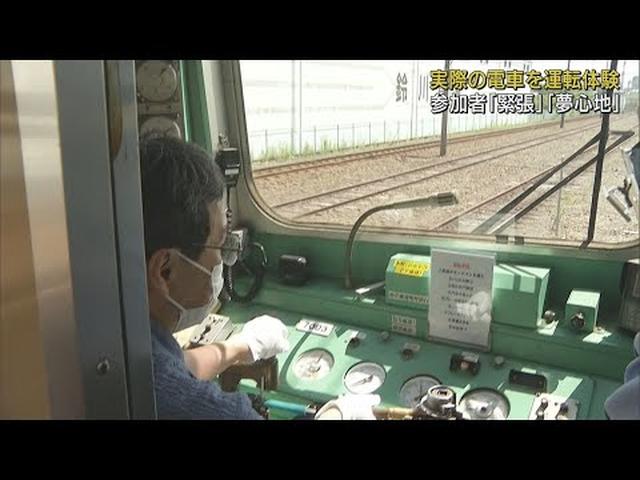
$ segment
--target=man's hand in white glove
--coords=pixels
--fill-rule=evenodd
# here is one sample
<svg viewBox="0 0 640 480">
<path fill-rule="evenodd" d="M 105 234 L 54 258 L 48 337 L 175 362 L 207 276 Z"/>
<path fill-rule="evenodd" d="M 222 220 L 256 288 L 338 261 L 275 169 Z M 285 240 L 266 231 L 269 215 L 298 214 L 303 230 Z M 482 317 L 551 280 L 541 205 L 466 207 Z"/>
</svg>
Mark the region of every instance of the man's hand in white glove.
<svg viewBox="0 0 640 480">
<path fill-rule="evenodd" d="M 346 394 L 326 403 L 315 415 L 315 420 L 375 420 L 376 418 L 373 413 L 373 407 L 377 406 L 381 401 L 380 396 L 371 394 L 365 395 Z"/>
<path fill-rule="evenodd" d="M 267 315 L 262 315 L 246 323 L 237 338 L 244 340 L 248 346 L 254 361 L 270 358 L 280 353 L 288 351 L 290 347 L 287 337 L 288 333 L 286 326 L 278 319 Z"/>
</svg>

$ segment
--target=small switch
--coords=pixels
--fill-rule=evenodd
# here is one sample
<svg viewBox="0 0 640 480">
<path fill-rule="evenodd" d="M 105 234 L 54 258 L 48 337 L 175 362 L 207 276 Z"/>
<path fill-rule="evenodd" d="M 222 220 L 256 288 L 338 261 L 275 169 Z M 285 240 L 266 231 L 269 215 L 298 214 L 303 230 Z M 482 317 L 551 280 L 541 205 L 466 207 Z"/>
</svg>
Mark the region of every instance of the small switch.
<svg viewBox="0 0 640 480">
<path fill-rule="evenodd" d="M 352 334 L 351 338 L 348 343 L 348 347 L 355 348 L 359 346 L 362 341 L 366 338 L 366 334 L 362 332 L 353 331 Z"/>
<path fill-rule="evenodd" d="M 571 318 L 570 323 L 572 328 L 576 330 L 581 330 L 585 325 L 585 317 L 583 313 L 584 312 L 578 312 Z"/>
<path fill-rule="evenodd" d="M 402 358 L 405 360 L 409 360 L 413 358 L 416 353 L 420 350 L 420 345 L 413 343 L 405 343 L 401 351 Z"/>
<path fill-rule="evenodd" d="M 548 324 L 553 323 L 556 319 L 556 314 L 555 312 L 551 310 L 548 310 L 544 312 L 543 319 L 544 319 L 546 324 Z"/>
</svg>

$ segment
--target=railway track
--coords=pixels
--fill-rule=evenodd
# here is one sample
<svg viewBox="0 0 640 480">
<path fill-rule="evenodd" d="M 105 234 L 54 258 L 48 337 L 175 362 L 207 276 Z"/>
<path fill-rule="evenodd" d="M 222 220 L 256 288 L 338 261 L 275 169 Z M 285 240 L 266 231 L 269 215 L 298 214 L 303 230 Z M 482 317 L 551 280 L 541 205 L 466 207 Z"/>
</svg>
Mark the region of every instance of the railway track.
<svg viewBox="0 0 640 480">
<path fill-rule="evenodd" d="M 549 134 L 524 143 L 520 142 L 457 158 L 434 162 L 417 168 L 413 168 L 393 175 L 374 179 L 333 190 L 284 202 L 270 206 L 284 216 L 295 219 L 299 219 L 346 205 L 367 198 L 382 194 L 480 164 L 492 161 L 530 148 L 578 134 L 590 129 L 593 125 L 588 125 L 571 131 Z M 428 172 L 430 173 L 416 178 L 416 174 Z"/>
<path fill-rule="evenodd" d="M 365 159 L 373 159 L 388 155 L 407 153 L 433 148 L 438 148 L 441 140 L 433 140 L 410 145 L 392 146 L 369 151 L 343 154 L 326 158 L 287 163 L 282 165 L 261 168 L 252 170 L 254 180 L 289 174 L 298 172 L 324 168 L 331 166 L 347 164 Z M 458 137 L 449 140 L 447 145 L 472 142 L 509 134 L 540 129 L 548 127 L 557 122 L 545 122 L 539 125 L 518 127 L 510 129 Z M 599 120 L 591 118 L 576 118 L 566 124 L 571 125 L 579 124 L 579 128 L 583 127 L 582 123 L 590 122 L 591 126 L 599 124 Z M 411 158 L 423 158 L 418 155 L 407 155 Z"/>
<path fill-rule="evenodd" d="M 540 233 L 542 228 L 549 231 L 559 228 L 559 203 L 552 205 L 547 203 L 544 208 L 539 208 L 544 201 L 554 194 L 561 195 L 561 188 L 586 172 L 595 162 L 595 157 L 585 162 L 580 158 L 588 153 L 596 154 L 597 142 L 579 154 L 575 155 L 564 161 L 562 166 L 556 165 L 548 168 L 521 182 L 486 199 L 443 221 L 434 227 L 433 231 L 455 231 L 461 233 L 480 233 L 496 235 L 511 233 L 510 228 L 517 224 L 520 231 L 527 230 L 537 232 L 536 236 L 546 236 Z M 633 137 L 617 132 L 610 134 L 606 154 Z M 570 166 L 581 164 L 573 170 L 566 173 Z M 562 174 L 554 181 L 550 180 L 559 173 Z"/>
</svg>

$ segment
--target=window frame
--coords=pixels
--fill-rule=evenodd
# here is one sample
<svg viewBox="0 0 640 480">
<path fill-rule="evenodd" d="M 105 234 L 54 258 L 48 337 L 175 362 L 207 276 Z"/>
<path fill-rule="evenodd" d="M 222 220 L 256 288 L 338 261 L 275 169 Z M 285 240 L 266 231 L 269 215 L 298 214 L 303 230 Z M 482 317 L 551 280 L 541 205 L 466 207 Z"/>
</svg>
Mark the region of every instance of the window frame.
<svg viewBox="0 0 640 480">
<path fill-rule="evenodd" d="M 249 224 L 261 232 L 272 234 L 346 240 L 351 227 L 318 223 L 296 223 L 279 215 L 267 204 L 254 183 L 250 154 L 240 64 L 239 60 L 210 61 L 203 69 L 205 77 L 204 85 L 208 106 L 209 117 L 217 119 L 211 132 L 212 140 L 220 133 L 226 133 L 231 143 L 239 148 L 241 159 L 241 174 L 232 203 L 236 217 L 242 223 Z M 506 244 L 498 242 L 497 237 L 459 233 L 442 233 L 406 228 L 395 228 L 392 234 L 387 227 L 365 226 L 359 230 L 359 240 L 380 243 L 401 243 L 411 246 L 420 246 L 468 249 L 493 252 L 521 253 L 545 256 L 554 255 L 569 257 L 624 261 L 639 257 L 640 240 L 614 244 L 593 241 L 585 248 L 580 248 L 582 241 L 552 240 L 524 237 L 524 243 L 520 243 L 520 237 L 509 236 Z M 246 199 L 239 205 L 237 198 Z M 218 110 L 224 103 L 224 112 Z"/>
</svg>

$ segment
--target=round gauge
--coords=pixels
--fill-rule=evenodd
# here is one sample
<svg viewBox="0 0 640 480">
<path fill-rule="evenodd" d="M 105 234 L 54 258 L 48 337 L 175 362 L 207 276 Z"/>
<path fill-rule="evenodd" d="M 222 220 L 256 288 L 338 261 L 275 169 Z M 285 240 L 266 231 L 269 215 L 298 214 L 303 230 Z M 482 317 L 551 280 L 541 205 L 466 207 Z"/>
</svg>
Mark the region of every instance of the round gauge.
<svg viewBox="0 0 640 480">
<path fill-rule="evenodd" d="M 441 383 L 437 378 L 426 375 L 418 375 L 406 381 L 400 389 L 400 401 L 402 405 L 407 408 L 413 408 L 420 404 L 420 401 L 430 388 L 436 385 L 440 385 Z"/>
<path fill-rule="evenodd" d="M 163 102 L 169 100 L 174 94 L 178 87 L 178 74 L 174 66 L 165 61 L 160 61 L 154 60 L 145 62 L 137 69 L 137 84 L 138 92 L 147 100 L 155 102 Z"/>
<path fill-rule="evenodd" d="M 179 125 L 175 121 L 170 118 L 162 116 L 158 116 L 150 118 L 143 123 L 140 128 L 140 137 L 144 136 L 150 133 L 156 133 L 162 136 L 169 136 L 177 138 L 181 138 L 182 137 Z"/>
<path fill-rule="evenodd" d="M 386 376 L 385 368 L 376 363 L 370 362 L 362 362 L 350 368 L 345 375 L 344 380 L 344 385 L 349 392 L 356 394 L 369 394 L 374 392 L 384 383 Z"/>
<path fill-rule="evenodd" d="M 468 391 L 461 399 L 459 405 L 459 411 L 463 414 L 463 418 L 473 420 L 506 420 L 510 411 L 510 406 L 506 397 L 501 393 L 495 390 L 482 388 Z"/>
<path fill-rule="evenodd" d="M 330 352 L 322 349 L 313 349 L 301 354 L 295 361 L 293 370 L 296 377 L 305 380 L 317 380 L 326 376 L 330 371 L 334 364 L 334 359 Z"/>
</svg>

